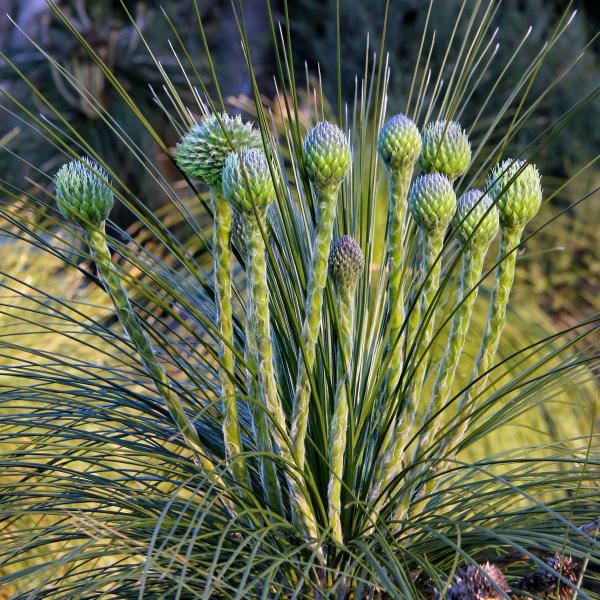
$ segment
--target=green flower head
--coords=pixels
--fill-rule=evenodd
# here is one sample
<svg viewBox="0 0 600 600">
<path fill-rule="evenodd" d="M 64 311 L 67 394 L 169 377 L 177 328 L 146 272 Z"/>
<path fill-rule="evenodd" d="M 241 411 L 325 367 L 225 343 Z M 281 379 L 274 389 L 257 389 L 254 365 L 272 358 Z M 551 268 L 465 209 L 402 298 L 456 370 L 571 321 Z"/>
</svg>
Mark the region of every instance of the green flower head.
<svg viewBox="0 0 600 600">
<path fill-rule="evenodd" d="M 352 289 L 355 287 L 364 269 L 364 257 L 361 249 L 358 243 L 350 235 L 345 235 L 333 243 L 331 249 L 329 257 L 329 271 L 334 281 L 337 286 Z"/>
<path fill-rule="evenodd" d="M 249 213 L 253 212 L 254 207 L 260 210 L 266 209 L 271 203 L 275 196 L 274 186 L 266 156 L 262 149 L 251 148 L 243 150 L 238 153 L 231 153 L 226 159 L 222 177 L 223 194 L 237 210 Z"/>
<path fill-rule="evenodd" d="M 428 232 L 436 232 L 445 231 L 455 213 L 457 201 L 452 185 L 447 177 L 438 173 L 423 174 L 416 178 L 411 187 L 408 200 L 409 209 L 417 224 Z"/>
<path fill-rule="evenodd" d="M 377 143 L 379 155 L 388 169 L 392 171 L 406 167 L 413 167 L 418 158 L 421 151 L 422 143 L 420 132 L 414 122 L 409 118 L 402 114 L 396 114 L 385 123 L 379 133 Z"/>
<path fill-rule="evenodd" d="M 339 186 L 349 172 L 352 158 L 350 145 L 344 133 L 340 128 L 328 121 L 321 121 L 307 135 L 304 142 L 305 165 L 310 178 L 316 186 L 322 188 Z"/>
<path fill-rule="evenodd" d="M 421 154 L 418 160 L 423 171 L 428 173 L 437 172 L 444 174 L 452 181 L 467 171 L 471 160 L 471 150 L 469 141 L 466 133 L 459 124 L 453 121 L 448 122 L 443 120 L 429 123 L 423 132 Z"/>
<path fill-rule="evenodd" d="M 500 216 L 500 223 L 506 227 L 524 227 L 536 214 L 540 208 L 542 196 L 542 190 L 540 174 L 533 164 L 525 165 L 524 161 L 508 159 L 492 168 L 486 183 L 489 193 L 496 201 Z"/>
<path fill-rule="evenodd" d="M 494 206 L 492 198 L 478 189 L 472 189 L 463 194 L 457 201 L 457 209 L 453 219 L 457 237 L 461 246 L 481 246 L 487 248 L 497 234 L 499 226 L 499 217 L 497 208 Z"/>
<path fill-rule="evenodd" d="M 62 166 L 55 176 L 56 197 L 59 209 L 63 216 L 68 219 L 83 224 L 99 224 L 106 220 L 114 204 L 114 195 L 108 184 L 108 175 L 102 167 L 87 157 L 81 157 L 81 159 L 72 161 Z"/>
<path fill-rule="evenodd" d="M 240 116 L 232 117 L 225 113 L 220 113 L 219 118 L 214 114 L 208 115 L 190 129 L 184 136 L 177 146 L 175 157 L 177 164 L 188 176 L 199 179 L 209 185 L 219 185 L 221 181 L 221 176 L 226 158 L 231 152 L 240 150 L 244 148 L 263 148 L 260 133 L 253 129 L 251 124 L 243 122 Z"/>
</svg>

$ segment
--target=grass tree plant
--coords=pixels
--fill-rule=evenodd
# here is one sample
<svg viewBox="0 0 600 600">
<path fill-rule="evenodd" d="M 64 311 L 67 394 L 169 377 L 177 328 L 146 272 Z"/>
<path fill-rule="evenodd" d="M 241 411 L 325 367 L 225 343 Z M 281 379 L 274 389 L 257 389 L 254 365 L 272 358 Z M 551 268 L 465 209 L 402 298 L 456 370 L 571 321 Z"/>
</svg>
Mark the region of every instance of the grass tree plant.
<svg viewBox="0 0 600 600">
<path fill-rule="evenodd" d="M 229 115 L 218 91 L 218 72 L 199 73 L 173 22 L 174 48 L 196 104 L 187 107 L 167 74 L 156 101 L 182 139 L 173 152 L 164 152 L 183 173 L 176 184 L 153 160 L 140 156 L 116 118 L 99 108 L 99 115 L 163 191 L 170 209 L 155 215 L 82 136 L 38 97 L 55 121 L 16 106 L 66 153 L 65 165 L 49 178 L 40 168 L 43 204 L 25 190 L 2 187 L 13 203 L 0 208 L 4 232 L 53 255 L 107 292 L 115 309 L 103 320 L 87 306 L 32 286 L 32 304 L 24 308 L 5 302 L 22 323 L 89 348 L 114 347 L 111 363 L 101 368 L 86 354 L 40 349 L 11 330 L 2 331 L 2 351 L 19 359 L 2 365 L 0 442 L 10 443 L 3 458 L 0 586 L 11 584 L 14 598 L 439 598 L 594 597 L 593 564 L 600 560 L 598 538 L 597 439 L 590 427 L 586 394 L 598 372 L 597 315 L 539 338 L 516 330 L 508 302 L 520 247 L 549 221 L 524 232 L 542 201 L 541 181 L 533 162 L 540 148 L 553 142 L 552 126 L 530 145 L 517 144 L 518 134 L 545 98 L 527 100 L 527 91 L 554 45 L 553 37 L 505 100 L 508 125 L 481 100 L 493 10 L 479 20 L 477 1 L 466 21 L 459 15 L 461 47 L 447 49 L 450 73 L 428 74 L 426 53 L 418 56 L 409 102 L 386 121 L 388 73 L 384 61 L 368 62 L 352 105 L 339 98 L 336 120 L 312 78 L 305 93 L 296 82 L 290 22 L 278 29 L 268 3 L 266 18 L 272 31 L 278 94 L 268 110 L 250 56 L 242 2 L 232 5 L 253 92 L 254 124 Z M 115 201 L 136 215 L 141 238 L 109 221 Z M 479 119 L 464 128 L 457 121 L 462 103 L 482 101 Z M 124 88 L 107 76 L 152 136 L 151 116 L 137 112 Z M 525 448 L 509 433 L 521 426 L 533 437 Z M 499 225 L 498 259 L 487 256 Z M 213 201 L 211 209 L 195 179 L 208 186 Z M 102 71 L 102 60 L 80 39 Z M 489 439 L 502 439 L 502 445 L 489 450 Z M 519 159 L 502 162 L 510 148 Z"/>
</svg>

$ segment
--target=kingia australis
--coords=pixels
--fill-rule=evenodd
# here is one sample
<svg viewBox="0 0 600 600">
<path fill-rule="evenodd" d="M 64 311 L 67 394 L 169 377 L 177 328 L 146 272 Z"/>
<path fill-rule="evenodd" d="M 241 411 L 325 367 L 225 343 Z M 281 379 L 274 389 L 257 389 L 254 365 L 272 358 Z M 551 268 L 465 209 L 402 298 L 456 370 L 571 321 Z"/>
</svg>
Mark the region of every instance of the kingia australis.
<svg viewBox="0 0 600 600">
<path fill-rule="evenodd" d="M 112 260 L 104 225 L 113 206 L 114 194 L 107 172 L 86 156 L 63 166 L 55 176 L 56 197 L 61 214 L 81 227 L 101 281 L 122 324 L 190 452 L 225 513 L 257 531 L 267 522 L 286 523 L 297 532 L 298 544 L 315 557 L 315 587 L 323 593 L 339 574 L 339 551 L 350 541 L 400 530 L 419 513 L 436 484 L 435 473 L 455 458 L 493 367 L 503 327 L 523 231 L 540 207 L 542 192 L 539 173 L 532 164 L 507 158 L 492 168 L 481 189 L 468 189 L 457 198 L 454 184 L 470 167 L 471 149 L 467 134 L 457 122 L 441 120 L 427 124 L 423 132 L 404 114 L 393 115 L 378 132 L 377 150 L 388 176 L 387 259 L 381 327 L 385 334 L 380 360 L 368 384 L 377 388 L 369 414 L 365 414 L 357 375 L 373 359 L 357 329 L 367 327 L 360 295 L 365 293 L 365 257 L 370 255 L 358 231 L 343 231 L 348 219 L 334 225 L 349 191 L 345 184 L 354 164 L 349 135 L 330 121 L 321 121 L 304 136 L 302 166 L 312 205 L 294 213 L 293 203 L 306 197 L 294 194 L 274 138 L 264 143 L 260 132 L 238 117 L 216 113 L 207 115 L 189 129 L 176 148 L 175 161 L 189 178 L 209 185 L 213 215 L 214 296 L 218 349 L 213 358 L 219 383 L 220 451 L 204 442 L 194 415 L 187 410 L 167 377 L 164 363 L 149 337 Z M 502 597 L 509 589 L 498 566 L 488 564 L 461 570 L 446 593 L 456 598 Z M 486 323 L 476 358 L 463 354 L 475 303 L 484 277 L 484 261 L 499 231 L 500 237 Z M 447 248 L 458 248 L 461 265 L 454 306 L 438 302 Z M 315 225 L 304 223 L 313 242 L 303 255 L 296 253 L 295 231 L 282 227 L 281 203 L 288 203 L 292 215 L 312 213 Z M 240 265 L 246 289 L 237 333 L 233 288 Z M 443 316 L 450 322 L 444 348 L 433 361 L 435 326 Z M 375 441 L 368 451 L 357 453 L 356 434 L 369 421 Z M 273 299 L 271 283 L 276 280 L 289 288 L 287 315 Z M 458 368 L 471 370 L 468 384 L 455 399 L 453 388 Z M 282 281 L 288 261 L 297 261 L 303 282 Z M 354 461 L 366 461 L 370 477 L 355 478 Z M 432 464 L 425 459 L 435 443 L 436 461 Z M 296 360 L 281 360 L 292 349 Z M 330 401 L 322 403 L 323 389 L 327 389 Z M 286 327 L 289 339 L 282 343 L 281 333 Z M 333 352 L 326 362 L 323 352 Z"/>
</svg>

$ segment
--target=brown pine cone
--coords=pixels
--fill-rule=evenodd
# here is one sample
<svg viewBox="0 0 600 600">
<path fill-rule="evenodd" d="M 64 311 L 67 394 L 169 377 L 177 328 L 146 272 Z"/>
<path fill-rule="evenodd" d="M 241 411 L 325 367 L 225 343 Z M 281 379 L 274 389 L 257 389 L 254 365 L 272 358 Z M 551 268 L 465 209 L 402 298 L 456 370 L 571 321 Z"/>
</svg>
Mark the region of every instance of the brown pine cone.
<svg viewBox="0 0 600 600">
<path fill-rule="evenodd" d="M 460 569 L 455 577 L 455 583 L 451 588 L 448 595 L 448 600 L 496 600 L 505 598 L 505 595 L 498 590 L 508 593 L 510 589 L 500 568 L 492 563 L 487 562 L 478 567 L 470 565 L 465 569 Z"/>
<path fill-rule="evenodd" d="M 573 598 L 575 591 L 565 583 L 561 581 L 556 573 L 560 573 L 564 578 L 575 585 L 579 579 L 580 569 L 580 565 L 570 557 L 563 557 L 558 554 L 547 559 L 548 569 L 541 568 L 530 574 L 522 578 L 514 587 L 513 589 L 532 594 L 535 598 L 543 598 L 565 600 L 570 600 Z"/>
</svg>

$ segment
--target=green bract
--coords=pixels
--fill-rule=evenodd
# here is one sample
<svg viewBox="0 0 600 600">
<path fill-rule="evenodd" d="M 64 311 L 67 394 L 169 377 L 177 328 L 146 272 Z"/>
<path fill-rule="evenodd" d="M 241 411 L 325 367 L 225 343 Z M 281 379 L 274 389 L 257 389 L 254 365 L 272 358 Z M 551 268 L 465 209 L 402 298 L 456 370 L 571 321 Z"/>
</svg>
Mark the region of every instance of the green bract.
<svg viewBox="0 0 600 600">
<path fill-rule="evenodd" d="M 381 158 L 388 169 L 395 170 L 407 166 L 413 166 L 417 160 L 421 151 L 422 144 L 420 132 L 414 122 L 409 118 L 402 114 L 396 114 L 387 121 L 382 128 L 379 133 L 377 141 L 377 147 Z"/>
<path fill-rule="evenodd" d="M 98 224 L 106 220 L 114 204 L 114 195 L 108 184 L 108 175 L 102 167 L 87 157 L 81 157 L 81 159 L 72 161 L 62 166 L 55 176 L 56 197 L 59 209 L 65 218 L 85 224 Z"/>
<path fill-rule="evenodd" d="M 185 135 L 177 146 L 175 157 L 177 164 L 188 176 L 199 179 L 211 186 L 220 184 L 222 172 L 226 158 L 231 152 L 238 151 L 243 148 L 262 148 L 261 134 L 252 128 L 252 124 L 243 122 L 240 116 L 232 117 L 225 113 L 221 113 L 218 118 L 213 114 L 207 116 L 199 123 L 194 125 Z"/>
<path fill-rule="evenodd" d="M 345 178 L 349 172 L 352 158 L 350 145 L 344 133 L 340 128 L 328 121 L 321 121 L 307 135 L 304 141 L 305 166 L 311 180 L 319 187 L 324 188 L 332 186 L 337 187 Z"/>
<path fill-rule="evenodd" d="M 424 130 L 422 138 L 422 148 L 419 163 L 424 172 L 437 172 L 442 173 L 452 180 L 465 173 L 469 166 L 471 159 L 471 150 L 469 141 L 466 133 L 459 124 L 453 121 L 447 122 L 442 120 L 430 123 Z"/>
<path fill-rule="evenodd" d="M 336 285 L 342 287 L 353 289 L 357 282 L 364 268 L 364 258 L 363 253 L 358 243 L 350 235 L 344 235 L 335 242 L 332 246 L 329 258 L 329 271 Z"/>
<path fill-rule="evenodd" d="M 499 226 L 499 217 L 497 208 L 493 205 L 493 201 L 490 196 L 477 189 L 466 191 L 458 200 L 456 212 L 453 220 L 458 240 L 462 246 L 475 245 L 488 246 L 497 234 Z"/>
<path fill-rule="evenodd" d="M 456 196 L 451 183 L 447 177 L 438 173 L 420 175 L 413 183 L 409 195 L 409 209 L 417 224 L 428 231 L 442 231 L 446 229 L 456 211 Z"/>
<path fill-rule="evenodd" d="M 251 148 L 237 153 L 231 153 L 226 159 L 222 175 L 223 194 L 233 205 L 238 211 L 253 212 L 255 206 L 259 211 L 267 208 L 275 197 L 274 185 L 267 159 L 262 149 Z"/>
<path fill-rule="evenodd" d="M 500 221 L 503 226 L 510 227 L 522 227 L 533 218 L 540 208 L 542 196 L 541 178 L 537 169 L 532 163 L 525 166 L 525 161 L 508 159 L 492 168 L 486 183 L 489 193 L 496 201 L 500 216 Z"/>
</svg>

